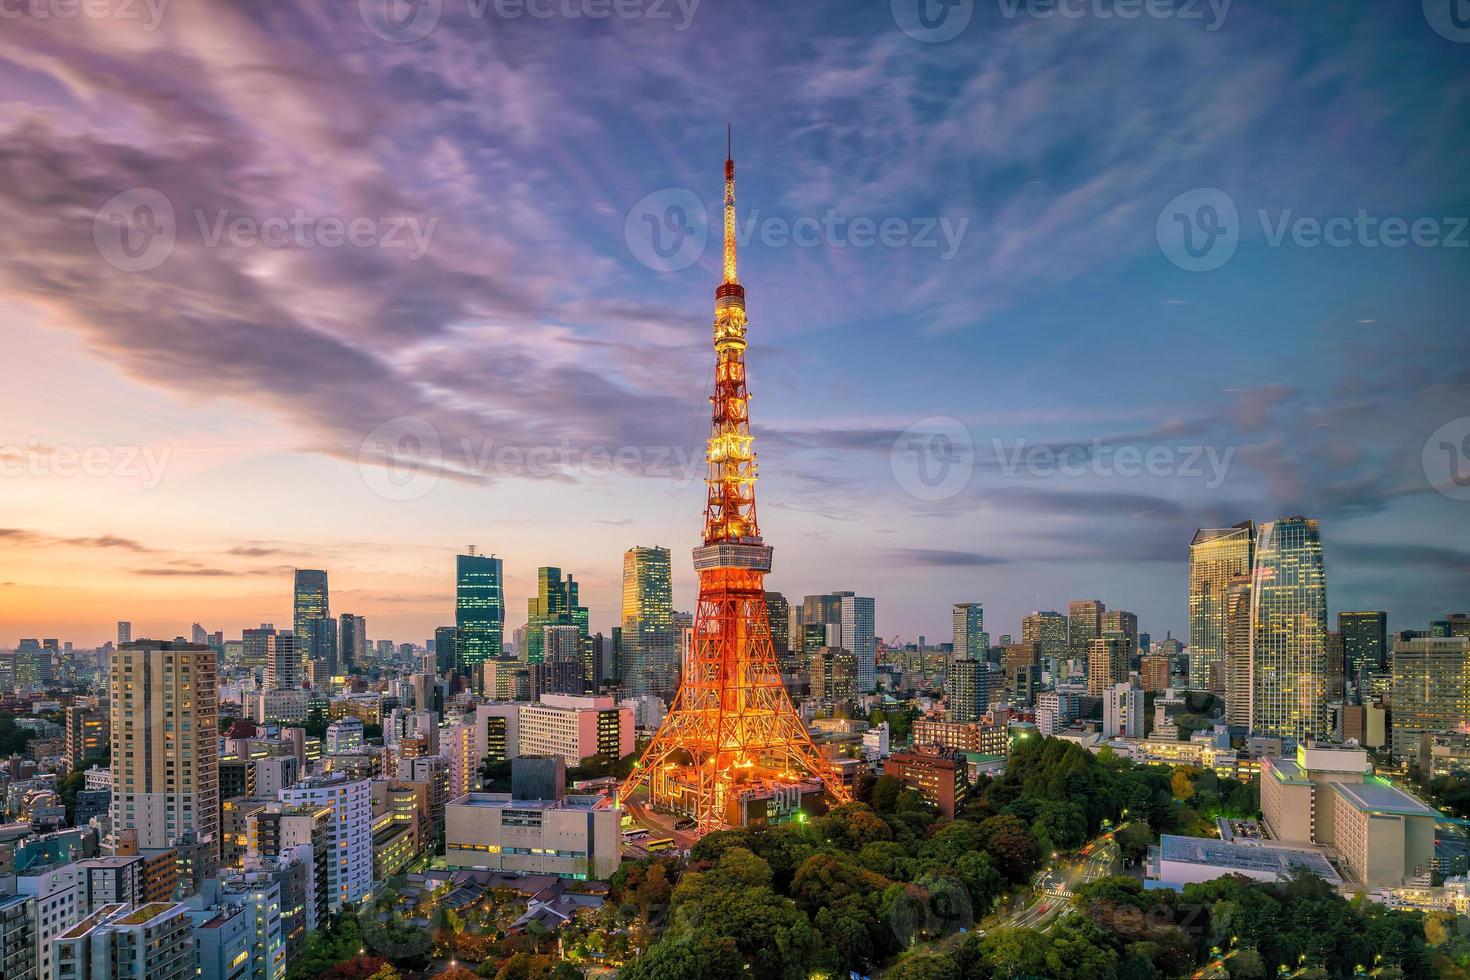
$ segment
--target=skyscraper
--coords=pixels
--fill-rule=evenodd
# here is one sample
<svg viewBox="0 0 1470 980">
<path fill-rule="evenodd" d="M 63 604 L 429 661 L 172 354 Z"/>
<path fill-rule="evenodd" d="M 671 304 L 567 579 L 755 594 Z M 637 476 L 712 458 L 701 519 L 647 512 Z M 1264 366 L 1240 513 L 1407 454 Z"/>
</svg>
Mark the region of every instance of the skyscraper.
<svg viewBox="0 0 1470 980">
<path fill-rule="evenodd" d="M 1084 672 L 1092 642 L 1102 634 L 1102 620 L 1105 606 L 1102 601 L 1094 599 L 1076 600 L 1069 603 L 1068 627 L 1068 658 L 1084 666 Z"/>
<path fill-rule="evenodd" d="M 678 640 L 673 619 L 670 551 L 666 548 L 636 546 L 624 552 L 621 617 L 622 683 L 628 696 L 639 697 L 650 694 L 666 698 L 671 697 L 676 685 Z"/>
<path fill-rule="evenodd" d="M 132 623 L 129 621 L 117 621 L 117 645 L 120 646 L 125 643 L 131 642 L 132 638 Z"/>
<path fill-rule="evenodd" d="M 1393 644 L 1391 658 L 1392 686 L 1392 751 L 1400 759 L 1412 759 L 1418 751 L 1422 734 L 1465 731 L 1470 725 L 1470 639 L 1463 637 L 1398 638 Z"/>
<path fill-rule="evenodd" d="M 343 673 L 348 673 L 353 666 L 361 666 L 368 658 L 365 617 L 344 612 L 340 617 L 338 638 L 339 648 L 339 665 Z"/>
<path fill-rule="evenodd" d="M 1067 617 L 1056 611 L 1035 611 L 1023 617 L 1021 623 L 1021 642 L 1037 645 L 1041 665 L 1055 676 L 1060 670 L 1061 661 L 1067 658 L 1068 638 L 1068 628 Z"/>
<path fill-rule="evenodd" d="M 459 660 L 459 646 L 457 642 L 457 626 L 442 626 L 435 629 L 434 639 L 436 674 L 443 675 L 453 673 L 464 675 L 463 665 Z"/>
<path fill-rule="evenodd" d="M 796 669 L 790 626 L 791 622 L 791 607 L 784 595 L 780 592 L 766 591 L 765 598 L 773 645 L 778 661 L 783 671 L 790 671 Z"/>
<path fill-rule="evenodd" d="M 505 614 L 502 559 L 492 556 L 477 555 L 472 548 L 469 554 L 456 555 L 456 640 L 458 648 L 455 658 L 456 668 L 468 676 L 478 692 L 483 686 L 483 664 L 503 656 L 503 633 Z"/>
<path fill-rule="evenodd" d="M 1121 610 L 1106 610 L 1103 615 L 1102 626 L 1102 634 L 1117 633 L 1125 637 L 1125 654 L 1130 660 L 1139 650 L 1139 631 L 1137 614 Z"/>
<path fill-rule="evenodd" d="M 297 634 L 295 641 L 298 653 L 302 660 L 303 676 L 309 678 L 328 676 L 335 672 L 337 662 L 338 638 L 337 631 L 338 621 L 330 616 L 320 617 L 309 617 L 304 620 L 305 634 Z"/>
<path fill-rule="evenodd" d="M 264 633 L 264 681 L 266 690 L 293 689 L 300 688 L 305 678 L 301 654 L 295 643 L 294 633 L 279 633 L 272 629 Z M 245 631 L 249 633 L 263 631 Z"/>
<path fill-rule="evenodd" d="M 528 599 L 527 650 L 524 659 L 529 664 L 542 663 L 544 658 L 544 626 L 572 625 L 580 627 L 584 640 L 588 634 L 588 613 L 586 607 L 580 606 L 578 585 L 570 573 L 563 578 L 561 568 L 545 566 L 538 569 L 538 586 L 537 595 Z M 624 643 L 628 640 L 625 629 Z"/>
<path fill-rule="evenodd" d="M 123 830 L 136 831 L 139 848 L 167 848 L 191 833 L 203 856 L 197 877 L 208 877 L 210 856 L 217 860 L 219 848 L 217 657 L 207 646 L 142 640 L 122 645 L 113 655 L 110 675 L 112 796 L 111 813 L 114 839 Z"/>
<path fill-rule="evenodd" d="M 1383 611 L 1339 611 L 1338 616 L 1338 631 L 1342 639 L 1344 659 L 1343 668 L 1346 676 L 1356 687 L 1361 685 L 1365 671 L 1382 671 L 1388 662 L 1388 640 L 1387 613 Z"/>
<path fill-rule="evenodd" d="M 336 621 L 331 617 L 328 588 L 328 578 L 326 570 L 296 569 L 294 579 L 293 627 L 299 655 L 309 662 L 323 661 L 335 663 L 337 655 L 336 642 Z M 323 620 L 330 620 L 330 628 L 319 624 Z"/>
<path fill-rule="evenodd" d="M 1325 572 L 1318 522 L 1298 516 L 1261 524 L 1257 540 L 1252 585 L 1252 697 L 1251 728 L 1255 733 L 1302 740 L 1328 737 L 1326 694 L 1327 678 L 1327 606 Z"/>
<path fill-rule="evenodd" d="M 985 661 L 957 655 L 950 658 L 947 667 L 945 680 L 947 717 L 951 722 L 976 723 L 988 709 L 990 697 L 990 675 L 989 664 Z"/>
<path fill-rule="evenodd" d="M 276 634 L 276 630 L 271 626 L 263 624 L 258 628 L 247 628 L 242 631 L 241 663 L 250 667 L 267 667 L 270 659 L 270 638 Z"/>
<path fill-rule="evenodd" d="M 1226 628 L 1228 593 L 1232 578 L 1251 573 L 1256 535 L 1254 523 L 1248 520 L 1227 529 L 1198 529 L 1190 545 L 1190 592 L 1189 680 L 1192 688 L 1223 694 L 1226 684 L 1221 672 L 1226 652 Z"/>
<path fill-rule="evenodd" d="M 876 657 L 875 600 L 871 597 L 862 597 L 849 593 L 841 593 L 840 618 L 842 647 L 852 651 L 856 665 L 858 693 L 870 693 L 876 689 Z"/>
<path fill-rule="evenodd" d="M 817 704 L 817 711 L 829 717 L 837 717 L 855 701 L 857 693 L 856 662 L 851 652 L 841 647 L 822 647 L 811 657 L 810 672 L 810 685 L 812 697 Z"/>
<path fill-rule="evenodd" d="M 579 628 L 573 625 L 543 626 L 543 673 L 547 693 L 581 695 L 588 693 L 589 687 L 585 671 L 584 654 L 586 643 Z"/>
<path fill-rule="evenodd" d="M 1115 685 L 1128 679 L 1128 639 L 1123 633 L 1109 632 L 1091 641 L 1088 658 L 1088 693 L 1095 695 L 1104 695 Z"/>
<path fill-rule="evenodd" d="M 1252 689 L 1251 604 L 1252 587 L 1250 573 L 1233 576 L 1230 581 L 1226 595 L 1225 611 L 1225 648 L 1223 664 L 1223 674 L 1226 722 L 1233 727 L 1248 728 L 1251 722 Z"/>
<path fill-rule="evenodd" d="M 327 572 L 323 570 L 297 569 L 294 575 L 294 606 L 293 631 L 299 636 L 306 635 L 305 621 L 312 618 L 321 618 L 330 615 Z"/>
<path fill-rule="evenodd" d="M 954 655 L 976 660 L 987 660 L 989 650 L 989 637 L 984 628 L 983 604 L 978 602 L 955 603 L 952 610 L 953 634 L 953 649 Z"/>
</svg>

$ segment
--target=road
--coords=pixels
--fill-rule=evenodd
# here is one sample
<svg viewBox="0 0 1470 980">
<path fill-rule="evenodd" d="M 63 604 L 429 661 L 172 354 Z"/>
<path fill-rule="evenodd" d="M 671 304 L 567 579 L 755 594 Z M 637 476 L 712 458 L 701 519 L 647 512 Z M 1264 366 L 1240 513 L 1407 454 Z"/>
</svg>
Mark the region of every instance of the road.
<svg viewBox="0 0 1470 980">
<path fill-rule="evenodd" d="M 672 815 L 658 813 L 642 803 L 631 800 L 625 806 L 626 814 L 632 823 L 649 831 L 651 837 L 672 837 L 679 851 L 687 852 L 698 839 L 697 833 L 688 830 L 679 832 L 673 828 L 678 818 Z M 638 851 L 642 849 L 634 844 L 625 844 L 625 851 Z"/>
</svg>

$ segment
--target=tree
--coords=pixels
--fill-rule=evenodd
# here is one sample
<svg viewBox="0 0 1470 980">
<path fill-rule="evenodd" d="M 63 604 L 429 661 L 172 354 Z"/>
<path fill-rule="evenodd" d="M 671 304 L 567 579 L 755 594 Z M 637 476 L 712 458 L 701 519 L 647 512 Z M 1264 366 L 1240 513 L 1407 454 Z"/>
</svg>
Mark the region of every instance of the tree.
<svg viewBox="0 0 1470 980">
<path fill-rule="evenodd" d="M 397 978 L 397 972 L 384 958 L 373 956 L 355 956 L 327 969 L 319 974 L 320 980 L 378 980 L 378 974 L 385 970 L 390 971 L 390 978 Z"/>
<path fill-rule="evenodd" d="M 958 968 L 954 961 L 946 956 L 934 952 L 919 951 L 903 958 L 885 975 L 891 980 L 961 980 Z"/>
<path fill-rule="evenodd" d="M 1120 828 L 1114 838 L 1126 863 L 1134 864 L 1145 856 L 1154 839 L 1154 835 L 1146 822 L 1132 821 Z"/>
<path fill-rule="evenodd" d="M 516 953 L 509 958 L 495 974 L 495 980 L 560 980 L 563 975 L 559 968 L 568 965 L 559 962 L 554 956 L 527 953 Z M 473 980 L 475 975 L 461 967 L 456 967 L 438 976 L 449 977 L 453 980 Z"/>
<path fill-rule="evenodd" d="M 817 833 L 826 840 L 839 845 L 856 849 L 875 841 L 892 839 L 892 830 L 872 809 L 862 803 L 848 803 L 836 807 L 817 819 L 815 825 Z"/>
<path fill-rule="evenodd" d="M 967 977 L 980 976 L 1012 977 L 1024 975 L 1039 976 L 1044 974 L 1050 941 L 1046 934 L 1027 929 L 1005 928 L 984 936 L 970 936 L 961 949 L 959 959 Z M 981 972 L 988 966 L 993 973 Z"/>
<path fill-rule="evenodd" d="M 1087 820 L 1085 811 L 1078 803 L 1067 801 L 1045 801 L 1039 808 L 1032 828 L 1038 836 L 1049 842 L 1053 848 L 1068 850 L 1081 846 L 1087 840 Z"/>
<path fill-rule="evenodd" d="M 1254 949 L 1246 948 L 1235 953 L 1227 962 L 1228 972 L 1231 980 L 1266 980 L 1268 973 L 1266 966 L 1259 952 Z"/>
<path fill-rule="evenodd" d="M 726 937 L 692 936 L 680 941 L 668 941 L 657 944 L 646 956 L 629 964 L 619 971 L 619 980 L 743 980 L 745 975 L 744 964 L 732 940 Z"/>
<path fill-rule="evenodd" d="M 988 819 L 980 825 L 981 837 L 985 849 L 995 863 L 996 867 L 1010 879 L 1017 882 L 1026 880 L 1038 865 L 1038 849 L 1035 841 L 1026 825 L 1015 816 L 1003 815 Z"/>
<path fill-rule="evenodd" d="M 1171 779 L 1171 792 L 1174 797 L 1182 801 L 1192 799 L 1195 795 L 1195 787 L 1190 775 L 1190 771 L 1185 767 L 1175 767 Z"/>
</svg>

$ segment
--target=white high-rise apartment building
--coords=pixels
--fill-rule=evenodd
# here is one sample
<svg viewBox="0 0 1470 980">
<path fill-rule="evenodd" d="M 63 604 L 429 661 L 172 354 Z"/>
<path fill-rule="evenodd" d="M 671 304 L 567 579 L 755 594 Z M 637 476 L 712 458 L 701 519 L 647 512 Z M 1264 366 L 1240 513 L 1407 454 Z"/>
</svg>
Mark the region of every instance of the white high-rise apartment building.
<svg viewBox="0 0 1470 980">
<path fill-rule="evenodd" d="M 840 646 L 853 652 L 857 667 L 857 686 L 860 694 L 874 692 L 876 685 L 876 657 L 875 600 L 870 597 L 861 597 L 848 593 L 841 593 L 841 639 Z"/>
<path fill-rule="evenodd" d="M 373 882 L 371 780 L 350 781 L 342 774 L 307 778 L 280 792 L 281 802 L 288 804 L 306 804 L 330 808 L 332 812 L 328 825 L 328 888 L 331 895 L 329 903 L 333 910 L 355 903 L 372 889 Z"/>
</svg>

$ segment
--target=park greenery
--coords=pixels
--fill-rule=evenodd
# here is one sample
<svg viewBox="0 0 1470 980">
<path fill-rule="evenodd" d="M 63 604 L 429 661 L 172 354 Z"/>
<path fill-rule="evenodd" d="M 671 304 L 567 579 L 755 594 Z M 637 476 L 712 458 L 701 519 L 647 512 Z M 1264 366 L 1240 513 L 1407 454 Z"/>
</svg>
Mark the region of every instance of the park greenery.
<svg viewBox="0 0 1470 980">
<path fill-rule="evenodd" d="M 31 731 L 17 724 L 15 715 L 7 712 L 0 712 L 0 757 L 8 757 L 15 754 L 23 754 L 33 734 Z"/>
<path fill-rule="evenodd" d="M 1135 872 L 1079 886 L 1073 912 L 1053 919 L 1045 930 L 1008 928 L 1009 916 L 1036 900 L 1030 882 L 1053 855 L 1078 851 L 1112 828 L 1125 868 L 1142 860 L 1159 833 L 1208 833 L 1216 816 L 1254 816 L 1259 806 L 1255 787 L 1199 768 L 1137 765 L 1107 750 L 1096 755 L 1063 739 L 1019 741 L 1003 774 L 971 786 L 954 820 L 942 819 L 920 795 L 890 777 L 862 777 L 854 802 L 784 825 L 714 832 L 699 840 L 685 860 L 668 852 L 623 865 L 612 878 L 606 903 L 548 933 L 536 923 L 515 928 L 524 898 L 493 892 L 468 908 L 445 909 L 428 896 L 384 893 L 361 917 L 340 917 L 312 936 L 286 980 L 385 980 L 455 961 L 454 976 L 523 980 L 572 980 L 588 967 L 618 968 L 620 980 L 799 980 L 859 973 L 897 980 L 1148 980 L 1192 975 L 1208 962 L 1220 978 L 1346 978 L 1369 972 L 1381 978 L 1466 977 L 1470 940 L 1455 933 L 1456 918 L 1391 911 L 1360 899 L 1349 901 L 1306 873 L 1274 886 L 1232 878 L 1172 890 L 1145 890 Z M 389 915 L 427 924 L 430 944 L 376 932 Z M 624 760 L 586 760 L 579 776 L 618 775 Z M 508 768 L 491 763 L 484 774 L 495 782 L 509 778 Z"/>
<path fill-rule="evenodd" d="M 1053 853 L 1075 850 L 1122 820 L 1118 841 L 1126 857 L 1137 860 L 1159 832 L 1174 832 L 1206 822 L 1210 813 L 1256 809 L 1252 788 L 1206 771 L 1137 766 L 1107 751 L 1097 757 L 1074 743 L 1048 738 L 1019 743 L 1004 774 L 973 786 L 955 820 L 942 820 L 920 796 L 891 777 L 862 780 L 855 801 L 802 824 L 715 832 L 694 846 L 686 866 L 664 857 L 625 866 L 613 880 L 613 903 L 630 940 L 623 980 L 719 980 L 750 975 L 795 980 L 817 974 L 868 973 L 894 963 L 892 977 L 1010 976 L 976 971 L 999 954 L 980 954 L 973 937 L 946 953 L 939 941 L 988 922 L 1027 901 L 1029 879 Z M 1206 957 L 1209 947 L 1202 937 L 1170 933 L 1148 940 L 1131 940 L 1127 955 L 1090 920 L 1071 917 L 1048 934 L 1024 933 L 1016 957 L 1051 955 L 1060 965 L 1029 972 L 1051 978 L 1168 977 Z"/>
</svg>

